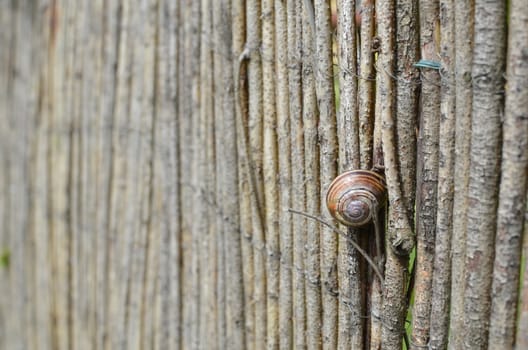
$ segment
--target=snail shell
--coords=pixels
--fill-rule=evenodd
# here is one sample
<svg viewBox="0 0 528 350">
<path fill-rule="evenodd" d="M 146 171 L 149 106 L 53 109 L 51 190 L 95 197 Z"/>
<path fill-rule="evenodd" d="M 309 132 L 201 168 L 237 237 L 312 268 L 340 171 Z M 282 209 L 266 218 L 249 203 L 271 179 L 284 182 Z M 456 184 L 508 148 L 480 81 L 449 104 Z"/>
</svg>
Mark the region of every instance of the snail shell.
<svg viewBox="0 0 528 350">
<path fill-rule="evenodd" d="M 330 185 L 326 197 L 327 207 L 331 215 L 342 224 L 352 227 L 360 227 L 370 222 L 379 209 L 385 204 L 387 196 L 386 184 L 383 176 L 375 172 L 366 170 L 352 170 L 339 175 Z"/>
</svg>

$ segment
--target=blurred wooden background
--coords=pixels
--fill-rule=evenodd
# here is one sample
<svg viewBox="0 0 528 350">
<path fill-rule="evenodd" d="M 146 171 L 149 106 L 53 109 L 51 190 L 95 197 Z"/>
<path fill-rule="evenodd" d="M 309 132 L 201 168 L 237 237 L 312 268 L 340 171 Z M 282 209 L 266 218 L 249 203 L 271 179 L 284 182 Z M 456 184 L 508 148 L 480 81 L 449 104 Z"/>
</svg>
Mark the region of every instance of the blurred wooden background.
<svg viewBox="0 0 528 350">
<path fill-rule="evenodd" d="M 200 0 L 0 0 L 0 287 L 0 349 L 403 349 L 488 349 L 528 349 L 528 278 L 521 274 L 523 232 L 527 230 L 528 98 L 528 8 L 522 0 L 378 0 Z M 376 245 L 372 226 L 348 230 L 346 238 L 311 219 L 290 213 L 289 208 L 331 220 L 323 202 L 328 184 L 343 170 L 384 166 L 390 201 L 383 218 L 385 271 L 383 285 L 348 241 L 354 239 L 373 256 Z"/>
</svg>

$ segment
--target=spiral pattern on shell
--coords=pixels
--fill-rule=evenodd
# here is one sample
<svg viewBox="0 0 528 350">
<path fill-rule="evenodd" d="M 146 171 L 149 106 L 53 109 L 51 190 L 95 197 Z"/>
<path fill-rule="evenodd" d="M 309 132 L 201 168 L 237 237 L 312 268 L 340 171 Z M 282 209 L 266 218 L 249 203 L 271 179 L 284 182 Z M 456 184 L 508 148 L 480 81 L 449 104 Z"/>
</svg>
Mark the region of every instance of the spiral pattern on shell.
<svg viewBox="0 0 528 350">
<path fill-rule="evenodd" d="M 330 184 L 326 198 L 327 208 L 332 216 L 341 223 L 347 226 L 354 227 L 359 227 L 363 226 L 372 220 L 374 215 L 385 203 L 387 196 L 386 184 L 383 176 L 375 172 L 366 170 L 351 170 L 340 175 Z"/>
</svg>

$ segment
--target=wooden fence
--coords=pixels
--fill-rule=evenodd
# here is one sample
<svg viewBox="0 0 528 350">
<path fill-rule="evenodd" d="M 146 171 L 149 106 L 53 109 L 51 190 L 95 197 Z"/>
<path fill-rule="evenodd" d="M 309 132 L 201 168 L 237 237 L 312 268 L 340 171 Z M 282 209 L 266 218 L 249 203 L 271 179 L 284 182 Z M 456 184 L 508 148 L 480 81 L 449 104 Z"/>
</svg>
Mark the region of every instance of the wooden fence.
<svg viewBox="0 0 528 350">
<path fill-rule="evenodd" d="M 403 349 L 528 349 L 528 275 L 520 273 L 528 248 L 526 204 L 528 159 L 528 7 L 523 0 L 200 0 L 0 0 L 0 301 L 0 349 Z M 358 228 L 338 225 L 326 208 L 327 187 L 338 174 L 351 169 L 372 169 L 385 176 L 389 199 L 371 223 Z M 370 265 L 356 248 L 357 244 L 374 260 Z"/>
</svg>

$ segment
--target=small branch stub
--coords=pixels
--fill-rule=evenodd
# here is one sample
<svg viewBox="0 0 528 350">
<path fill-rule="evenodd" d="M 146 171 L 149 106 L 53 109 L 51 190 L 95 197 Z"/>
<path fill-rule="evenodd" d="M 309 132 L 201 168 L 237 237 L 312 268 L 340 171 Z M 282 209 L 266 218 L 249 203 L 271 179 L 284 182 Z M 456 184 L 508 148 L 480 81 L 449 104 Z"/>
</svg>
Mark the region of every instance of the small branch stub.
<svg viewBox="0 0 528 350">
<path fill-rule="evenodd" d="M 367 224 L 377 217 L 377 213 L 380 208 L 384 206 L 387 199 L 387 190 L 385 180 L 383 176 L 373 171 L 363 170 L 352 170 L 339 175 L 330 185 L 327 193 L 326 200 L 327 207 L 331 215 L 342 224 L 349 227 L 360 227 Z"/>
</svg>

